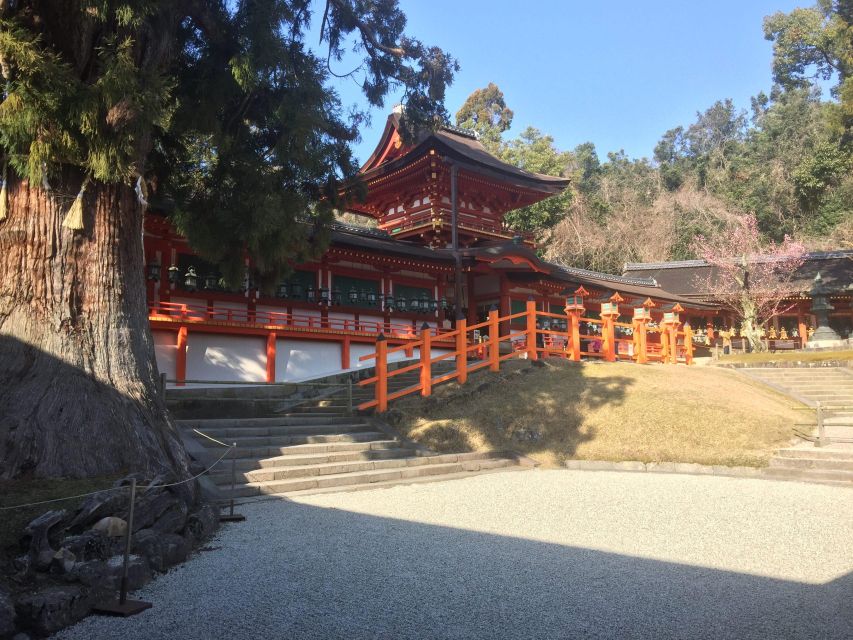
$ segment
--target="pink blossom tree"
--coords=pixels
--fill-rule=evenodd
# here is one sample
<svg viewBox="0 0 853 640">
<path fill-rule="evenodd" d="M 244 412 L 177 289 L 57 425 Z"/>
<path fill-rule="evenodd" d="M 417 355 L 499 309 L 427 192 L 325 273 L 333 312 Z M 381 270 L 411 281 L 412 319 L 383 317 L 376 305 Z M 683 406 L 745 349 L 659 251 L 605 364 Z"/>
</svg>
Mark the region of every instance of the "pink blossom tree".
<svg viewBox="0 0 853 640">
<path fill-rule="evenodd" d="M 736 217 L 724 232 L 712 238 L 697 236 L 693 243 L 693 251 L 711 266 L 706 275 L 695 277 L 694 286 L 707 293 L 708 298 L 720 304 L 740 320 L 741 335 L 745 337 L 753 350 L 764 350 L 761 339 L 762 328 L 775 316 L 782 314 L 794 305 L 785 304 L 785 298 L 797 292 L 792 282 L 793 274 L 803 263 L 806 254 L 805 247 L 786 235 L 781 243 L 766 242 L 760 234 L 755 216 L 750 214 Z"/>
</svg>

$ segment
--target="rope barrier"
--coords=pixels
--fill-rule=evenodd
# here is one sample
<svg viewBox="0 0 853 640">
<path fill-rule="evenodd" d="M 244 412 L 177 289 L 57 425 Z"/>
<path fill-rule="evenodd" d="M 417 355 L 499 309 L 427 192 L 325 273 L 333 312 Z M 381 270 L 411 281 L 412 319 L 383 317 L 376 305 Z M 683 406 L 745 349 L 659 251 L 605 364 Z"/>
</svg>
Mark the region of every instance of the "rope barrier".
<svg viewBox="0 0 853 640">
<path fill-rule="evenodd" d="M 125 486 L 113 487 L 82 494 L 40 501 L 9 506 L 0 506 L 0 511 L 4 511 L 58 502 L 87 497 L 111 491 L 115 491 L 129 488 L 130 484 Z M 229 448 L 215 462 L 201 472 L 187 479 L 173 483 L 145 485 L 137 487 L 139 489 L 166 488 L 180 485 L 194 480 L 204 475 L 210 471 L 223 460 L 234 447 L 234 445 L 228 445 L 206 435 L 195 429 L 192 430 L 211 440 Z"/>
</svg>

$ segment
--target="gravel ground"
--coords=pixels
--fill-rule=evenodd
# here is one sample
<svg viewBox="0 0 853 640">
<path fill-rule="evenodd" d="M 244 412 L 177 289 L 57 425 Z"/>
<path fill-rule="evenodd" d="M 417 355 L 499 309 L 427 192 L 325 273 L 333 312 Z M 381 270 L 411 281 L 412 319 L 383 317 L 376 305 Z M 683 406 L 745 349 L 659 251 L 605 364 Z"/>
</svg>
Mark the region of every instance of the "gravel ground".
<svg viewBox="0 0 853 640">
<path fill-rule="evenodd" d="M 853 488 L 735 478 L 565 470 L 490 474 L 462 480 L 245 505 L 246 523 L 226 525 L 208 551 L 152 583 L 136 596 L 154 602 L 154 608 L 129 620 L 90 617 L 57 637 L 67 640 L 119 639 L 314 638 L 489 638 L 852 638 L 853 626 Z"/>
</svg>

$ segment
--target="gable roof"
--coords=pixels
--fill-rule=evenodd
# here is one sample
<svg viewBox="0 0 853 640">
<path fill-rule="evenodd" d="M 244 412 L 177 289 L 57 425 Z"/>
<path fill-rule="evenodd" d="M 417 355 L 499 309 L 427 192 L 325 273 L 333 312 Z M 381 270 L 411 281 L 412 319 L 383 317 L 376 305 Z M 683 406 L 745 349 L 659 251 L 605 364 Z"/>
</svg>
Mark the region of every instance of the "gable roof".
<svg viewBox="0 0 853 640">
<path fill-rule="evenodd" d="M 486 175 L 519 187 L 552 195 L 564 190 L 570 183 L 570 179 L 529 172 L 501 160 L 490 153 L 479 140 L 475 132 L 451 126 L 443 126 L 435 131 L 422 132 L 410 146 L 403 145 L 400 130 L 400 113 L 391 113 L 377 147 L 359 171 L 360 178 L 366 181 L 396 171 L 432 150 L 455 161 L 467 170 Z"/>
<path fill-rule="evenodd" d="M 836 294 L 853 292 L 853 250 L 837 250 L 839 251 L 816 252 L 809 253 L 792 278 L 792 288 L 799 293 L 809 293 L 815 276 L 820 273 L 829 291 Z M 707 292 L 697 289 L 697 280 L 714 274 L 717 269 L 703 260 L 685 260 L 679 261 L 652 263 L 625 263 L 623 275 L 653 278 L 664 288 L 677 294 L 688 297 L 703 297 Z"/>
</svg>

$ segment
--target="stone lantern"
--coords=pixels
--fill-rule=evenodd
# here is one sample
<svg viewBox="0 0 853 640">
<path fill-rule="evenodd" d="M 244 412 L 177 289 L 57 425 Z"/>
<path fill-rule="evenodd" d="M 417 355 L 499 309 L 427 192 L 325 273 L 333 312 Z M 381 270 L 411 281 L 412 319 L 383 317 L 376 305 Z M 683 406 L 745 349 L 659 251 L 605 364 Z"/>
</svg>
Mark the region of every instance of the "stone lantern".
<svg viewBox="0 0 853 640">
<path fill-rule="evenodd" d="M 809 339 L 806 348 L 822 348 L 843 346 L 844 342 L 840 337 L 829 325 L 829 314 L 835 307 L 829 303 L 829 292 L 819 272 L 814 279 L 810 294 L 812 298 L 811 310 L 815 317 L 816 329 Z"/>
</svg>

